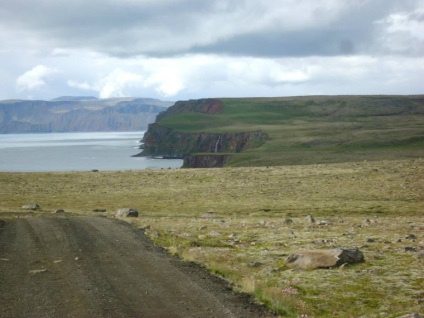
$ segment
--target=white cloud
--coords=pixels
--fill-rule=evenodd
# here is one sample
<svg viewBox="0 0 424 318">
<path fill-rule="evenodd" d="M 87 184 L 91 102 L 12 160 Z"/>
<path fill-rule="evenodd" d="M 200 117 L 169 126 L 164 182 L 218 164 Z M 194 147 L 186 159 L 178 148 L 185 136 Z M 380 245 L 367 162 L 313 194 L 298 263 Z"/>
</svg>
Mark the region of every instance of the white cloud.
<svg viewBox="0 0 424 318">
<path fill-rule="evenodd" d="M 89 90 L 96 91 L 97 89 L 88 83 L 86 82 L 80 82 L 72 80 L 68 80 L 67 83 L 68 86 L 72 88 L 75 88 L 83 90 Z"/>
<path fill-rule="evenodd" d="M 37 65 L 30 70 L 26 72 L 18 77 L 16 83 L 19 90 L 33 90 L 38 89 L 46 84 L 45 79 L 49 77 L 53 74 L 57 72 L 57 70 L 47 67 L 43 65 Z"/>
<path fill-rule="evenodd" d="M 140 88 L 144 86 L 144 81 L 142 76 L 138 74 L 120 69 L 119 68 L 114 70 L 109 74 L 103 78 L 95 85 L 99 91 L 99 97 L 102 98 L 119 97 L 128 96 L 128 91 L 131 87 Z"/>
<path fill-rule="evenodd" d="M 381 28 L 381 34 L 380 42 L 382 46 L 386 51 L 403 54 L 423 55 L 424 51 L 424 4 L 421 8 L 417 8 L 414 12 L 399 12 L 392 14 L 381 20 L 375 22 L 375 24 Z"/>
</svg>

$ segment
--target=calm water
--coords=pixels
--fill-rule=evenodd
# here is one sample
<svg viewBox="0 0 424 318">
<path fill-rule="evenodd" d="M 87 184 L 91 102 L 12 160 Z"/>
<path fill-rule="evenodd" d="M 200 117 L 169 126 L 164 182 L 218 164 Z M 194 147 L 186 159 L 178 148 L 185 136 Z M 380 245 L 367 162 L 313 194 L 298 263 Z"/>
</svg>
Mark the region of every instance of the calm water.
<svg viewBox="0 0 424 318">
<path fill-rule="evenodd" d="M 153 159 L 141 157 L 130 157 L 140 152 L 138 148 L 140 140 L 145 132 L 101 132 L 99 133 L 61 133 L 39 134 L 0 134 L 0 171 L 23 171 L 27 172 L 44 171 L 82 171 L 95 169 L 102 170 L 124 170 L 174 168 L 180 168 L 183 160 L 175 160 Z"/>
</svg>

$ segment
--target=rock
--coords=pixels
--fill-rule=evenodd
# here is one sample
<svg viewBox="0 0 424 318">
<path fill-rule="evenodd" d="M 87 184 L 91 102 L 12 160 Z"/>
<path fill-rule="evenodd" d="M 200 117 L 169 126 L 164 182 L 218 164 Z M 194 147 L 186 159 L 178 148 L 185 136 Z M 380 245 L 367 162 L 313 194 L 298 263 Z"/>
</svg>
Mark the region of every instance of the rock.
<svg viewBox="0 0 424 318">
<path fill-rule="evenodd" d="M 22 208 L 28 210 L 39 210 L 40 208 L 41 207 L 37 204 L 26 204 L 28 205 L 23 205 Z"/>
<path fill-rule="evenodd" d="M 197 229 L 200 231 L 207 229 L 207 226 L 203 225 L 204 226 L 201 226 Z"/>
<path fill-rule="evenodd" d="M 348 249 L 336 248 L 338 249 L 326 250 L 319 250 L 303 251 L 298 253 L 292 254 L 287 258 L 285 262 L 287 266 L 297 269 L 309 269 L 328 268 L 337 267 L 341 266 L 346 263 L 351 264 L 364 262 L 364 255 L 360 250 L 356 249 Z"/>
<path fill-rule="evenodd" d="M 414 240 L 418 238 L 413 234 L 408 234 L 405 238 L 409 240 Z"/>
<path fill-rule="evenodd" d="M 0 220 L 0 229 L 3 229 L 5 224 L 5 221 L 4 220 Z"/>
<path fill-rule="evenodd" d="M 252 267 L 255 268 L 260 267 L 264 265 L 265 264 L 257 261 L 255 262 L 248 263 L 246 264 L 248 267 Z"/>
<path fill-rule="evenodd" d="M 53 212 L 57 214 L 62 214 L 66 212 L 62 209 L 58 209 Z"/>
<path fill-rule="evenodd" d="M 139 215 L 139 214 L 138 210 L 131 208 L 121 208 L 117 210 L 115 214 L 115 217 L 138 217 Z"/>
<path fill-rule="evenodd" d="M 294 223 L 294 221 L 292 219 L 288 218 L 284 220 L 284 225 L 293 225 Z"/>
<path fill-rule="evenodd" d="M 396 317 L 399 318 L 424 318 L 424 316 L 420 314 L 416 313 L 411 313 L 413 314 L 407 314 L 402 316 Z"/>
<path fill-rule="evenodd" d="M 92 212 L 106 212 L 106 209 L 102 209 L 96 208 L 97 209 L 93 209 Z"/>
<path fill-rule="evenodd" d="M 29 273 L 30 275 L 34 275 L 42 273 L 45 273 L 49 270 L 45 269 L 37 269 L 35 270 L 30 270 Z"/>
<path fill-rule="evenodd" d="M 406 247 L 404 248 L 405 252 L 417 252 L 417 249 L 414 247 Z"/>
<path fill-rule="evenodd" d="M 203 216 L 203 217 L 208 218 L 212 218 L 216 217 L 216 216 L 215 212 L 211 211 L 208 211 L 204 213 Z"/>
<path fill-rule="evenodd" d="M 305 219 L 306 222 L 309 223 L 314 224 L 316 222 L 312 215 L 310 214 L 308 214 L 308 215 Z"/>
<path fill-rule="evenodd" d="M 319 221 L 318 225 L 323 226 L 329 225 L 333 224 L 329 221 L 322 220 L 320 221 Z"/>
</svg>

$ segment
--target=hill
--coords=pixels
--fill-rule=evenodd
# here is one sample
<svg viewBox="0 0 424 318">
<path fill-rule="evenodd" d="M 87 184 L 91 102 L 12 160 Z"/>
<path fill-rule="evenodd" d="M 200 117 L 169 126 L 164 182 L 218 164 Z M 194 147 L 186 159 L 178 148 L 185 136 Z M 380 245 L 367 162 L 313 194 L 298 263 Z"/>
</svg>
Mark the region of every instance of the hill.
<svg viewBox="0 0 424 318">
<path fill-rule="evenodd" d="M 146 130 L 148 123 L 154 122 L 156 115 L 174 103 L 163 101 L 155 99 L 143 98 L 121 98 L 99 99 L 92 97 L 77 97 L 63 96 L 50 101 L 34 100 L 12 100 L 0 101 L 0 133 L 34 133 L 57 132 L 69 132 L 108 131 L 129 131 Z"/>
<path fill-rule="evenodd" d="M 394 159 L 414 157 L 422 157 L 424 153 L 424 95 L 415 96 L 324 96 L 261 98 L 207 99 L 185 101 L 179 102 L 158 116 L 155 124 L 151 124 L 144 138 L 144 149 L 141 155 L 185 158 L 185 167 L 246 166 L 256 166 L 325 163 L 352 161 Z"/>
</svg>

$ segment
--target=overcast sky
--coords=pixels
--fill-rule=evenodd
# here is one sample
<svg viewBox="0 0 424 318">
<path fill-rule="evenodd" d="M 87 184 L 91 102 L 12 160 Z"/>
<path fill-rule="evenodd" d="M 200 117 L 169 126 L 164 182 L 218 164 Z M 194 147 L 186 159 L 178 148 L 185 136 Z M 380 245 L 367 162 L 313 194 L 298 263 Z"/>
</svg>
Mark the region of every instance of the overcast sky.
<svg viewBox="0 0 424 318">
<path fill-rule="evenodd" d="M 51 99 L 58 96 L 69 95 L 97 96 L 103 98 L 125 96 L 151 97 L 169 100 L 179 100 L 207 97 L 278 96 L 332 94 L 424 94 L 424 0 L 12 0 L 0 0 L 0 99 Z"/>
</svg>

